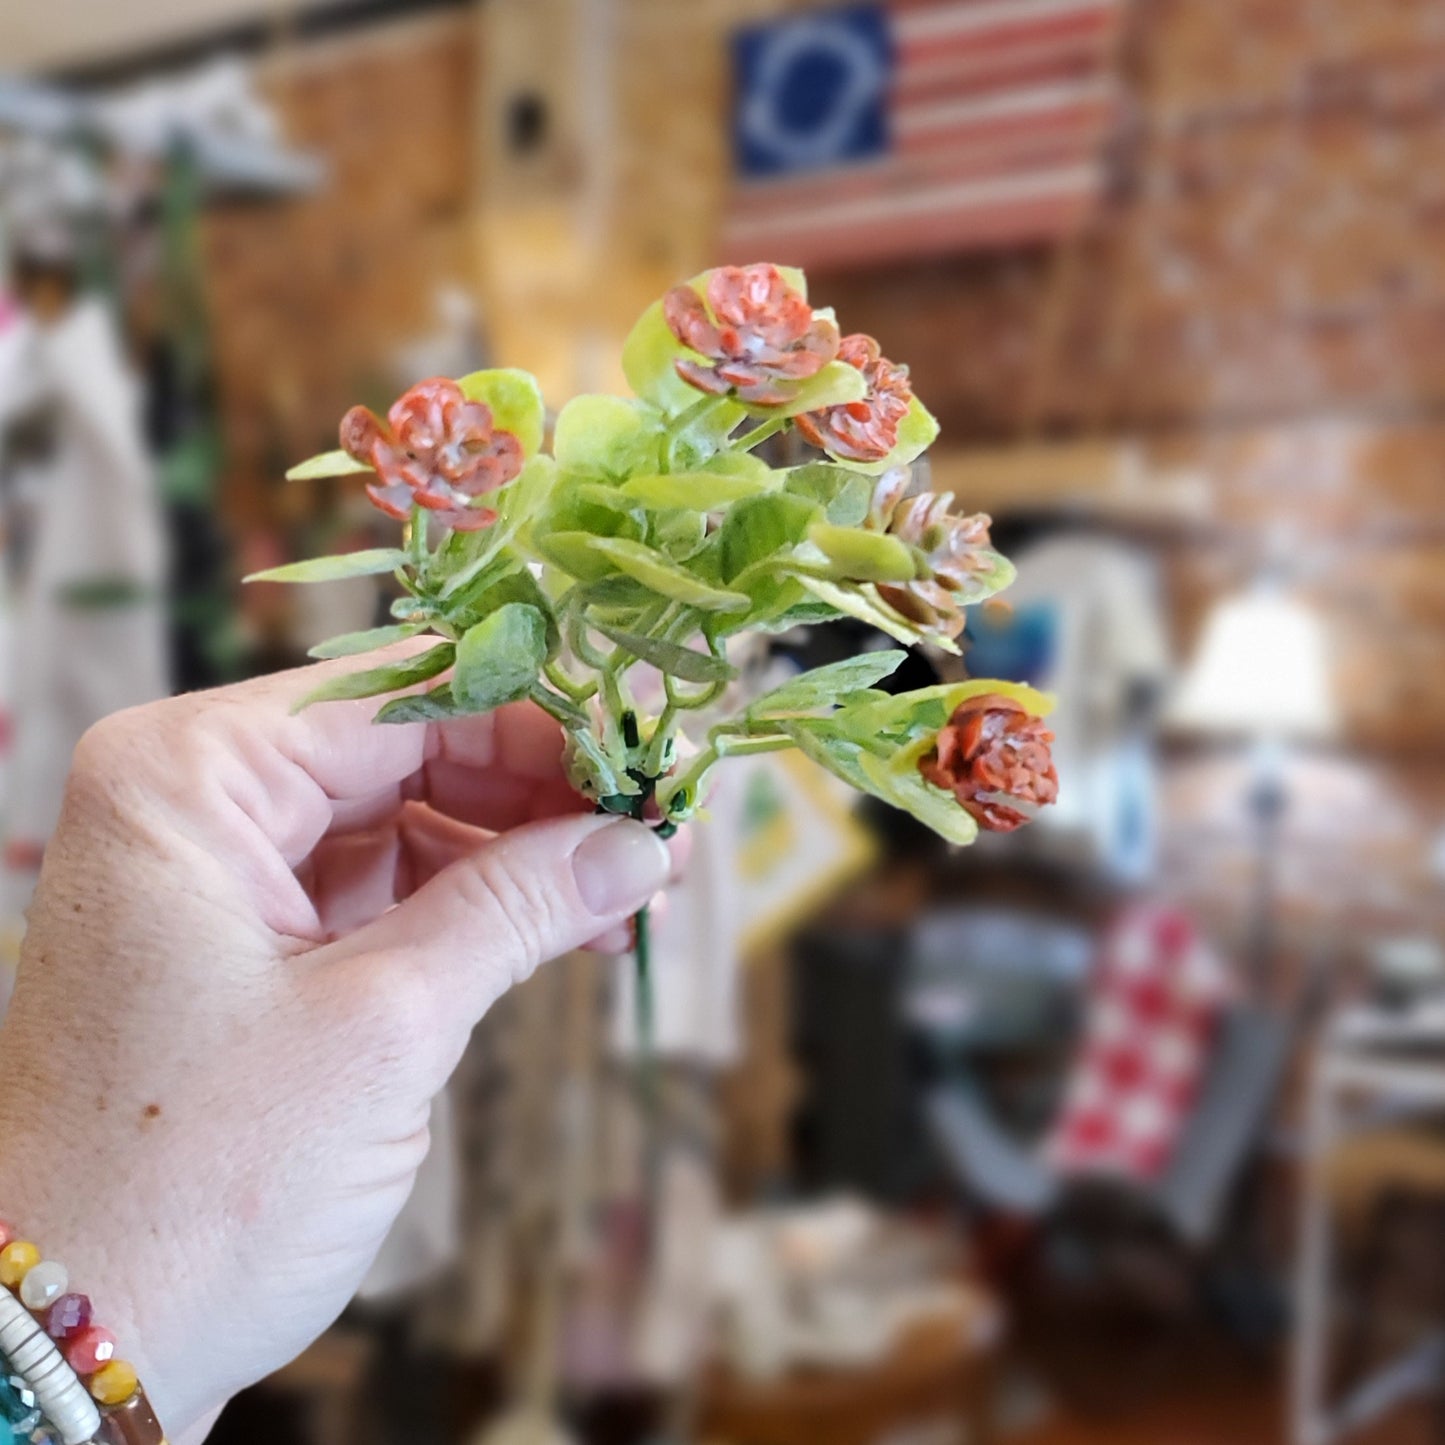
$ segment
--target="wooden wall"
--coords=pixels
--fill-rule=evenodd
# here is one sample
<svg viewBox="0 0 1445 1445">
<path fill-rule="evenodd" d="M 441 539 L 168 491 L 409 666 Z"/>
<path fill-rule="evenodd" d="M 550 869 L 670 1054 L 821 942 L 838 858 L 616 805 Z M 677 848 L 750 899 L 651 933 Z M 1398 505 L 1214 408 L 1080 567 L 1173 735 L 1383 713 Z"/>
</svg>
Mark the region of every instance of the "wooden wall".
<svg viewBox="0 0 1445 1445">
<path fill-rule="evenodd" d="M 346 408 L 358 400 L 386 401 L 394 348 L 437 327 L 436 288 L 451 283 L 475 292 L 479 273 L 472 234 L 477 53 L 471 16 L 458 10 L 282 51 L 262 63 L 262 82 L 279 110 L 290 141 L 323 157 L 330 170 L 326 184 L 314 196 L 297 201 L 226 207 L 207 216 L 204 253 L 231 471 L 230 500 L 242 508 L 291 461 L 334 443 L 335 425 Z"/>
</svg>

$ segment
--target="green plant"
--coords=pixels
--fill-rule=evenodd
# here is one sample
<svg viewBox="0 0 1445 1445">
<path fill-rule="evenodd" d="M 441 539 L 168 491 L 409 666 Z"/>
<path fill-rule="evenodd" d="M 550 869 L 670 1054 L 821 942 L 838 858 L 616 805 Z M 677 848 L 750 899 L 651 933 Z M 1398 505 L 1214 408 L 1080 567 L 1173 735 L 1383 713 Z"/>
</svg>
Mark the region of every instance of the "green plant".
<svg viewBox="0 0 1445 1445">
<path fill-rule="evenodd" d="M 562 724 L 571 780 L 594 805 L 671 831 L 698 813 L 713 768 L 726 757 L 794 747 L 846 782 L 912 814 L 953 843 L 971 843 L 979 828 L 1012 829 L 1056 792 L 1041 694 L 1008 683 L 972 681 L 893 695 L 876 689 L 905 654 L 875 651 L 813 671 L 739 705 L 687 744 L 683 725 L 706 708 L 715 717 L 736 674 L 726 652 L 729 638 L 855 616 L 907 645 L 928 641 L 954 652 L 965 609 L 1009 583 L 1013 568 L 990 546 L 988 517 L 954 515 L 948 494 L 906 495 L 909 464 L 935 440 L 936 422 L 912 392 L 906 369 L 886 360 L 870 337 L 841 337 L 831 312 L 810 307 L 802 273 L 763 264 L 710 270 L 647 309 L 623 346 L 623 368 L 635 396 L 579 395 L 562 408 L 546 451 L 543 400 L 532 376 L 506 368 L 417 384 L 381 418 L 357 407 L 341 423 L 341 448 L 293 468 L 293 479 L 356 473 L 379 508 L 404 522 L 402 546 L 281 566 L 257 578 L 295 583 L 391 572 L 403 588 L 393 625 L 331 640 L 313 650 L 318 658 L 359 654 L 426 634 L 434 644 L 327 681 L 305 703 L 393 694 L 376 715 L 380 724 L 440 720 L 528 698 Z M 818 450 L 814 461 L 773 468 L 756 454 L 766 439 L 791 427 Z M 645 664 L 662 674 L 658 705 L 646 712 L 633 693 L 633 670 Z"/>
</svg>

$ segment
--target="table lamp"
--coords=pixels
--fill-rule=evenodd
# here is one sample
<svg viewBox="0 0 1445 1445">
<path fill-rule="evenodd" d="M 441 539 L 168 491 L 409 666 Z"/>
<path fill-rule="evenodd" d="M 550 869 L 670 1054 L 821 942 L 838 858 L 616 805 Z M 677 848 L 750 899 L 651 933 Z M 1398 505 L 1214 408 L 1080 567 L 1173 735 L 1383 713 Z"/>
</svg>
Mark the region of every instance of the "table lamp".
<svg viewBox="0 0 1445 1445">
<path fill-rule="evenodd" d="M 1207 617 L 1197 651 L 1164 713 L 1165 724 L 1174 731 L 1248 743 L 1251 751 L 1251 780 L 1246 800 L 1253 823 L 1257 853 L 1256 882 L 1250 937 L 1250 971 L 1256 989 L 1270 981 L 1274 949 L 1276 874 L 1281 819 L 1288 801 L 1283 768 L 1286 744 L 1325 741 L 1339 731 L 1339 718 L 1331 686 L 1327 632 L 1320 616 L 1270 578 L 1219 602 Z"/>
</svg>

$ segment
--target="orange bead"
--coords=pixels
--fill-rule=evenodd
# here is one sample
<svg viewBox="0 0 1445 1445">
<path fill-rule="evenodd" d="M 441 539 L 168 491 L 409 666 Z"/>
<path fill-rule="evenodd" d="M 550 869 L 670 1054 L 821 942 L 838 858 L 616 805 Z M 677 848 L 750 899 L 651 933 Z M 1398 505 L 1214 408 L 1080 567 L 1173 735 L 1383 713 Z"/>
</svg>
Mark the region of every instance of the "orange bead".
<svg viewBox="0 0 1445 1445">
<path fill-rule="evenodd" d="M 34 1244 L 23 1240 L 15 1240 L 0 1249 L 0 1283 L 10 1288 L 17 1288 L 27 1275 L 41 1260 L 41 1253 Z"/>
<path fill-rule="evenodd" d="M 125 1360 L 113 1359 L 93 1375 L 89 1383 L 91 1394 L 102 1405 L 113 1406 L 123 1404 L 134 1395 L 138 1387 L 137 1371 Z"/>
</svg>

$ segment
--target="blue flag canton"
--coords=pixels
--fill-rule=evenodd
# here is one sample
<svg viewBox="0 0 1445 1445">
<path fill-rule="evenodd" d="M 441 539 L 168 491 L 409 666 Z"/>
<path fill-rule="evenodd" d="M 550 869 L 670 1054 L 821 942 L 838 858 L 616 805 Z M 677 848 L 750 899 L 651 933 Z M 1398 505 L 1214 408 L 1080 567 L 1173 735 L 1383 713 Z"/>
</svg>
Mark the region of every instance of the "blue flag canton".
<svg viewBox="0 0 1445 1445">
<path fill-rule="evenodd" d="M 761 178 L 813 171 L 861 161 L 886 153 L 889 147 L 887 100 L 893 61 L 893 47 L 886 11 L 881 5 L 869 4 L 808 13 L 738 30 L 733 37 L 734 104 L 733 139 L 736 170 L 744 178 Z"/>
</svg>

